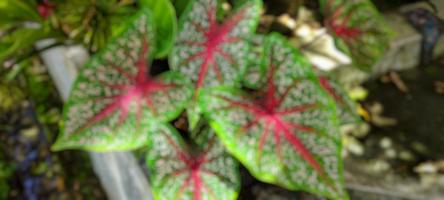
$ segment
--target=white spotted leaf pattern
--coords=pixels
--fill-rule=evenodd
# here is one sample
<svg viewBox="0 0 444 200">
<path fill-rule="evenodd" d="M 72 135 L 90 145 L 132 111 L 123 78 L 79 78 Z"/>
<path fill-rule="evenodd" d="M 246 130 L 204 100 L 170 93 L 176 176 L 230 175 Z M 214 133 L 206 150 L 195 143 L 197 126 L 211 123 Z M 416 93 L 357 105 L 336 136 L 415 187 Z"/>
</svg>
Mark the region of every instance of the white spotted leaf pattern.
<svg viewBox="0 0 444 200">
<path fill-rule="evenodd" d="M 217 8 L 218 0 L 195 0 L 191 2 L 179 21 L 179 32 L 170 59 L 170 64 L 173 70 L 178 71 L 191 79 L 195 86 L 196 90 L 207 87 L 222 85 L 234 85 L 238 83 L 241 76 L 245 72 L 246 62 L 245 57 L 247 57 L 249 46 L 247 39 L 253 34 L 257 26 L 262 4 L 260 0 L 249 0 L 235 10 L 233 14 L 221 22 L 217 20 Z"/>
<path fill-rule="evenodd" d="M 195 85 L 194 95 L 198 97 L 199 89 L 213 86 L 224 85 L 239 86 L 240 79 L 244 73 L 247 64 L 244 58 L 248 56 L 249 44 L 248 39 L 254 32 L 257 26 L 260 14 L 260 10 L 262 5 L 261 0 L 247 0 L 240 4 L 231 15 L 221 22 L 217 20 L 218 4 L 222 2 L 218 0 L 192 0 L 179 20 L 179 32 L 173 49 L 170 55 L 169 62 L 172 69 L 181 73 L 190 79 Z M 189 120 L 191 130 L 200 118 L 201 114 L 198 107 L 195 103 L 197 99 L 193 97 L 193 101 L 187 110 Z"/>
<path fill-rule="evenodd" d="M 205 96 L 200 99 L 206 117 L 228 150 L 257 178 L 265 182 L 276 184 L 285 188 L 295 190 L 304 190 L 334 199 L 343 199 L 348 197 L 343 190 L 341 148 L 335 105 L 329 96 L 325 93 L 311 67 L 296 50 L 291 47 L 281 35 L 271 35 L 265 40 L 262 66 L 265 70 L 263 76 L 257 79 L 259 87 L 253 93 L 224 86 L 208 89 Z"/>
<path fill-rule="evenodd" d="M 238 164 L 235 159 L 225 152 L 225 149 L 216 136 L 213 130 L 207 126 L 202 128 L 194 135 L 193 140 L 198 144 L 192 145 L 187 145 L 173 127 L 159 129 L 155 134 L 151 143 L 147 157 L 147 164 L 149 169 L 152 174 L 150 178 L 155 199 L 162 200 L 233 200 L 237 198 L 240 187 L 240 181 L 238 169 Z"/>
<path fill-rule="evenodd" d="M 369 70 L 381 59 L 389 45 L 389 41 L 393 34 L 393 33 L 378 12 L 370 0 L 320 0 L 321 10 L 324 16 L 324 24 L 332 35 L 336 38 L 336 42 L 339 48 L 350 55 L 355 65 L 360 68 L 365 70 Z"/>
<path fill-rule="evenodd" d="M 64 108 L 64 122 L 61 133 L 53 146 L 53 150 L 71 149 L 75 148 L 96 151 L 128 150 L 137 148 L 146 144 L 152 131 L 177 117 L 182 111 L 191 97 L 192 91 L 191 83 L 180 74 L 173 72 L 167 72 L 155 77 L 149 75 L 150 65 L 153 50 L 154 33 L 150 16 L 149 10 L 143 9 L 128 20 L 126 30 L 111 42 L 99 53 L 94 55 L 86 66 L 81 71 L 75 83 L 70 96 Z"/>
</svg>

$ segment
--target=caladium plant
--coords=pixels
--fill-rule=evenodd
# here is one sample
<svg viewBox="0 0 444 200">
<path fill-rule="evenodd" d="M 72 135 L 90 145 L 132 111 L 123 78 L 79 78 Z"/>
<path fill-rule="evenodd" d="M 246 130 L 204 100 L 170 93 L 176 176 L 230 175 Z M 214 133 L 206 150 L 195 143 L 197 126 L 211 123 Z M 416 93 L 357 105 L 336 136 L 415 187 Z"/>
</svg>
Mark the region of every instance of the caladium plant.
<svg viewBox="0 0 444 200">
<path fill-rule="evenodd" d="M 383 55 L 389 44 L 389 40 L 392 36 L 392 32 L 382 18 L 370 0 L 320 0 L 321 7 L 324 17 L 324 24 L 329 31 L 336 39 L 337 44 L 340 48 L 351 56 L 353 61 L 356 66 L 366 70 L 371 70 L 371 68 Z"/>
<path fill-rule="evenodd" d="M 149 76 L 149 69 L 151 56 L 155 52 L 153 47 L 154 33 L 148 10 L 142 10 L 129 20 L 127 29 L 118 39 L 112 42 L 100 53 L 96 54 L 81 72 L 77 79 L 70 97 L 65 106 L 65 121 L 62 133 L 53 148 L 55 149 L 80 148 L 99 151 L 114 150 L 125 150 L 137 148 L 147 143 L 149 133 L 178 116 L 182 111 L 191 95 L 191 90 L 186 79 L 179 74 L 172 72 L 167 72 L 157 77 Z"/>
<path fill-rule="evenodd" d="M 265 72 L 258 81 L 258 89 L 253 92 L 248 92 L 230 87 L 210 88 L 200 103 L 204 108 L 206 116 L 229 151 L 245 165 L 255 177 L 263 181 L 276 184 L 289 189 L 305 189 L 332 198 L 345 198 L 342 182 L 341 173 L 340 141 L 337 130 L 335 106 L 320 85 L 308 62 L 280 36 L 273 35 L 266 39 L 262 61 L 261 70 L 255 70 Z"/>
<path fill-rule="evenodd" d="M 177 37 L 169 57 L 170 70 L 154 77 L 150 71 L 152 58 L 164 57 L 169 51 L 176 27 L 175 19 L 168 15 L 165 23 L 152 20 L 150 13 L 155 12 L 156 20 L 163 16 L 155 7 L 173 9 L 169 1 L 140 0 L 144 7 L 127 21 L 122 33 L 97 53 L 81 71 L 65 108 L 63 130 L 53 148 L 57 150 L 72 148 L 101 151 L 129 150 L 144 146 L 148 147 L 147 163 L 156 199 L 235 199 L 240 189 L 240 182 L 237 158 L 257 179 L 293 190 L 305 190 L 333 199 L 347 199 L 342 177 L 341 140 L 338 133 L 339 117 L 354 106 L 336 84 L 322 74 L 317 73 L 301 54 L 279 34 L 256 35 L 255 31 L 260 15 L 262 0 L 238 0 L 228 15 L 218 13 L 222 0 L 191 0 L 179 19 Z M 358 56 L 370 56 L 373 63 L 380 55 L 379 37 L 372 29 L 373 22 L 359 24 L 363 18 L 354 16 L 357 3 L 350 7 L 345 3 L 326 17 L 326 24 L 357 62 L 362 60 Z M 327 11 L 336 9 L 341 1 L 326 0 L 322 6 Z M 191 128 L 173 127 L 171 121 L 187 121 Z M 168 34 L 167 41 L 154 40 Z M 359 65 L 370 65 L 366 57 Z M 179 133 L 176 128 L 184 132 Z"/>
<path fill-rule="evenodd" d="M 239 86 L 240 79 L 244 72 L 247 64 L 243 58 L 247 57 L 249 46 L 248 38 L 255 30 L 258 22 L 261 5 L 261 0 L 249 0 L 239 6 L 235 10 L 227 19 L 219 20 L 217 18 L 218 4 L 222 2 L 218 0 L 195 0 L 190 3 L 182 15 L 179 24 L 179 31 L 174 48 L 170 56 L 170 64 L 172 69 L 181 73 L 190 78 L 195 85 L 195 97 L 201 88 L 223 85 Z M 200 111 L 194 104 L 187 110 L 191 128 L 195 126 L 200 117 Z"/>
<path fill-rule="evenodd" d="M 195 145 L 186 144 L 174 128 L 165 128 L 156 132 L 151 142 L 150 149 L 147 158 L 147 164 L 152 173 L 151 180 L 153 186 L 154 196 L 158 199 L 188 199 L 199 200 L 203 199 L 222 200 L 231 200 L 236 199 L 240 186 L 240 180 L 237 161 L 226 152 L 224 147 L 214 133 L 214 131 L 207 126 L 196 129 L 191 136 Z"/>
</svg>

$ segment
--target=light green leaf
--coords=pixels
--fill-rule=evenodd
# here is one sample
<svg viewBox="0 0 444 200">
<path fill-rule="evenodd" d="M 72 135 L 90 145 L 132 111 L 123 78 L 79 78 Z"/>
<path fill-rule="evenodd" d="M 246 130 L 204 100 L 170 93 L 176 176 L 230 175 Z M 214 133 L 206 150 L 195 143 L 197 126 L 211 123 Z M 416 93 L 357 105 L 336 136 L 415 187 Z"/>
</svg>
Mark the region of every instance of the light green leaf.
<svg viewBox="0 0 444 200">
<path fill-rule="evenodd" d="M 174 6 L 178 17 L 180 17 L 189 4 L 192 0 L 171 0 L 171 1 Z"/>
<path fill-rule="evenodd" d="M 15 56 L 19 55 L 24 52 L 28 52 L 32 50 L 36 42 L 42 39 L 48 38 L 52 36 L 52 33 L 48 30 L 44 28 L 21 28 L 6 35 L 0 38 L 0 63 L 9 58 Z"/>
<path fill-rule="evenodd" d="M 157 50 L 155 56 L 157 58 L 166 57 L 170 52 L 173 46 L 175 38 L 177 31 L 177 21 L 175 9 L 169 0 L 139 0 L 142 6 L 150 9 L 153 15 L 155 26 L 156 24 L 156 29 L 158 37 L 157 36 L 156 47 Z"/>
<path fill-rule="evenodd" d="M 27 0 L 2 0 L 0 3 L 0 28 L 5 28 L 5 26 L 16 25 L 18 23 L 22 23 L 26 21 L 31 21 L 36 22 L 42 19 L 41 18 L 37 11 L 37 5 L 35 1 Z"/>
</svg>

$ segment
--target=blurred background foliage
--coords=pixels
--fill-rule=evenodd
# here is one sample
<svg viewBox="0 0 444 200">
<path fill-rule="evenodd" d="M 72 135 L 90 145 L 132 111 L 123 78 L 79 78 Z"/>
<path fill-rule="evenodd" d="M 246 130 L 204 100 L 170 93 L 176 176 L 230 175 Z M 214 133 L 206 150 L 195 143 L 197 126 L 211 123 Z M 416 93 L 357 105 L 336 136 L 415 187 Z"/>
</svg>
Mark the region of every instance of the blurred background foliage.
<svg viewBox="0 0 444 200">
<path fill-rule="evenodd" d="M 67 38 L 74 40 L 75 42 L 82 43 L 92 51 L 96 51 L 104 46 L 109 38 L 114 36 L 120 32 L 122 19 L 133 13 L 136 6 L 135 2 L 132 0 L 70 0 L 66 1 L 62 0 L 53 1 L 55 5 L 54 12 L 51 20 L 55 29 L 63 32 Z"/>
<path fill-rule="evenodd" d="M 7 199 L 9 190 L 10 190 L 7 180 L 12 174 L 14 170 L 14 166 L 12 164 L 4 162 L 5 159 L 4 158 L 3 152 L 0 152 L 0 199 Z"/>
<path fill-rule="evenodd" d="M 136 7 L 134 0 L 51 0 L 5 0 L 0 2 L 0 62 L 10 67 L 14 64 L 22 61 L 38 53 L 33 47 L 37 41 L 47 38 L 52 38 L 57 41 L 56 45 L 65 44 L 82 44 L 92 52 L 96 51 L 104 46 L 109 38 L 119 33 L 120 22 L 122 17 L 128 16 Z"/>
</svg>

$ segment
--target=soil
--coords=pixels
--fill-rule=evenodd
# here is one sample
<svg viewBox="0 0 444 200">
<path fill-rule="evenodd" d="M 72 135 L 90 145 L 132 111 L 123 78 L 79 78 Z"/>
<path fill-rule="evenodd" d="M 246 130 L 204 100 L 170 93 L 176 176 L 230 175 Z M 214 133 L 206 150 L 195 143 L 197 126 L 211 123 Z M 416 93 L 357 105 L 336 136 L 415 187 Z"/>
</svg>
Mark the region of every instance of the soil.
<svg viewBox="0 0 444 200">
<path fill-rule="evenodd" d="M 444 194 L 444 185 L 442 181 L 443 174 L 438 172 L 431 172 L 427 173 L 418 171 L 418 166 L 427 162 L 436 162 L 444 159 L 444 109 L 444 96 L 438 87 L 444 79 L 444 63 L 439 61 L 422 67 L 398 73 L 401 80 L 409 90 L 403 93 L 393 82 L 388 81 L 386 76 L 380 77 L 367 82 L 363 85 L 368 89 L 369 96 L 362 104 L 370 113 L 375 104 L 382 104 L 383 112 L 378 114 L 392 120 L 396 120 L 396 125 L 382 126 L 371 123 L 371 131 L 364 137 L 358 140 L 363 144 L 364 154 L 360 156 L 353 155 L 348 157 L 345 163 L 347 184 L 355 190 L 366 190 L 386 199 L 440 199 Z"/>
</svg>

